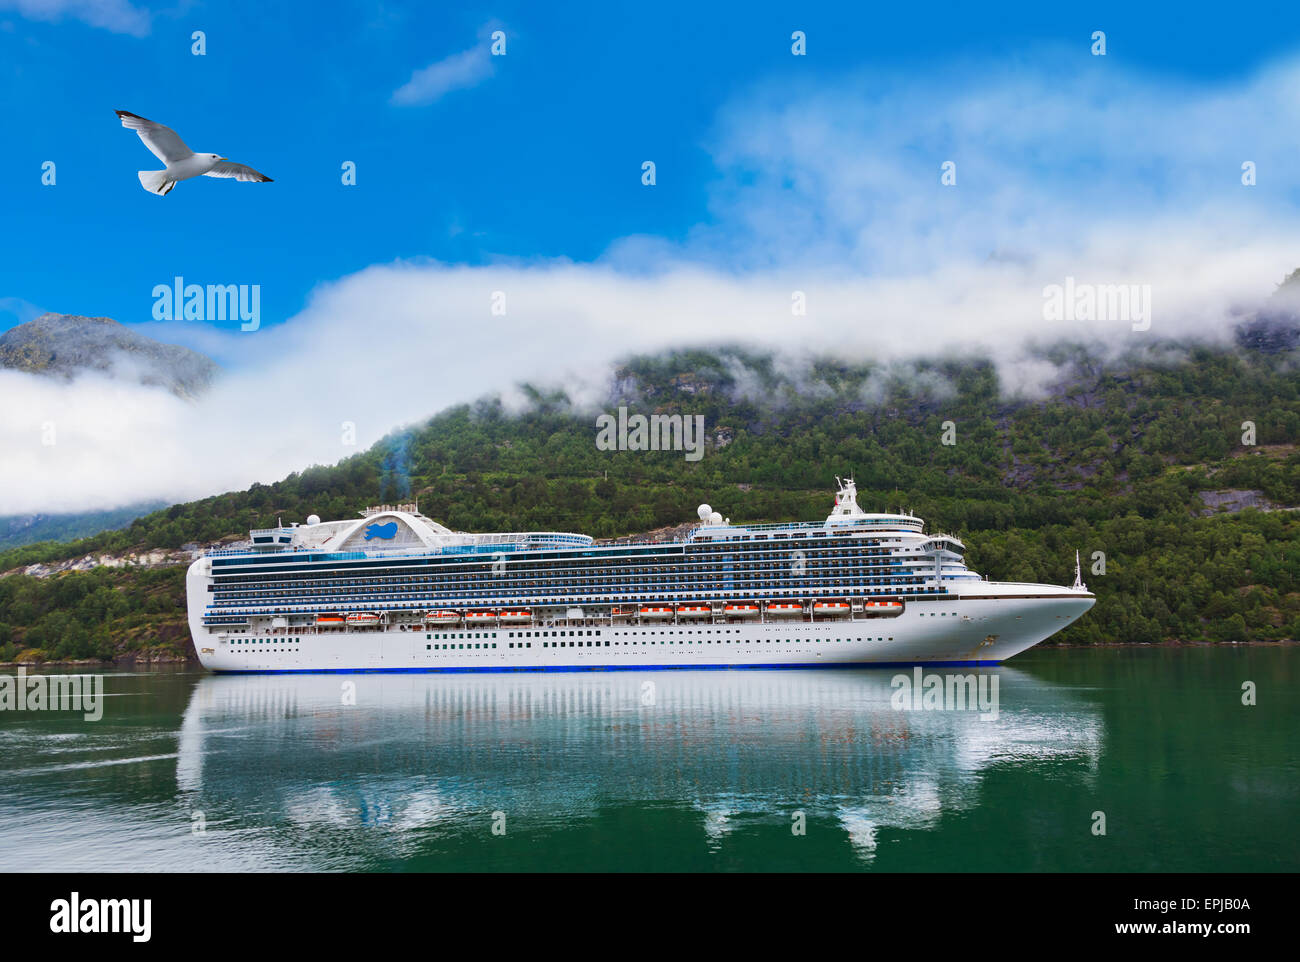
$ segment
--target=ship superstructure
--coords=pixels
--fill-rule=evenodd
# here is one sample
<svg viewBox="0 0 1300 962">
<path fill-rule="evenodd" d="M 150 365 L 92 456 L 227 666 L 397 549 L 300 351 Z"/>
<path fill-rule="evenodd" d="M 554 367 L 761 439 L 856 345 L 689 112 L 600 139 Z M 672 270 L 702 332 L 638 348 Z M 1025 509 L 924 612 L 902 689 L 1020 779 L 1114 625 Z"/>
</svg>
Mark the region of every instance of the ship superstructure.
<svg viewBox="0 0 1300 962">
<path fill-rule="evenodd" d="M 549 531 L 488 534 L 456 533 L 420 513 L 416 503 L 368 507 L 359 519 L 291 525 L 252 531 L 248 547 L 214 550 L 193 563 L 187 577 L 189 621 L 201 662 L 213 671 L 460 671 L 646 668 L 781 667 L 888 664 L 993 664 L 1013 656 L 1065 627 L 1095 604 L 1076 570 L 1074 586 L 988 582 L 963 564 L 964 545 L 951 534 L 926 534 L 921 520 L 909 514 L 866 513 L 859 507 L 853 480 L 840 481 L 833 509 L 823 522 L 734 525 L 706 504 L 699 507 L 700 522 L 681 540 L 597 543 L 587 535 Z"/>
</svg>

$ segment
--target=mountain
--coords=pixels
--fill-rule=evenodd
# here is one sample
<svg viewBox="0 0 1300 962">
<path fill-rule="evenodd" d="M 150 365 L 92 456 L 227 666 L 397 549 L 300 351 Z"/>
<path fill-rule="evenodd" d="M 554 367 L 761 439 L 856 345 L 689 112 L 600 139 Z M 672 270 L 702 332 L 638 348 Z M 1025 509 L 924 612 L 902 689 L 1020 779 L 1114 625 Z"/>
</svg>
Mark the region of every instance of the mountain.
<svg viewBox="0 0 1300 962">
<path fill-rule="evenodd" d="M 1239 346 L 1267 353 L 1285 353 L 1295 350 L 1300 344 L 1300 268 L 1287 276 L 1260 309 L 1246 321 L 1236 326 L 1234 331 Z"/>
<path fill-rule="evenodd" d="M 867 510 L 912 509 L 934 529 L 963 538 L 972 567 L 996 580 L 1070 582 L 1077 549 L 1099 604 L 1059 636 L 1060 643 L 1267 641 L 1300 638 L 1300 383 L 1295 374 L 1296 351 L 1152 342 L 1141 350 L 1113 359 L 1080 345 L 1058 345 L 1037 358 L 1054 373 L 1041 396 L 1015 396 L 991 360 L 970 356 L 890 364 L 822 358 L 799 364 L 775 354 L 726 347 L 631 358 L 620 367 L 599 410 L 576 406 L 562 391 L 525 388 L 531 402 L 520 411 L 493 397 L 451 408 L 333 466 L 313 466 L 275 482 L 172 506 L 79 542 L 34 545 L 1 553 L 0 602 L 0 659 L 186 655 L 183 565 L 94 567 L 96 558 L 244 537 L 248 529 L 307 517 L 346 518 L 380 500 L 418 500 L 423 512 L 455 529 L 485 531 L 557 529 L 615 538 L 689 522 L 704 501 L 739 523 L 825 517 L 835 474 L 854 474 Z M 692 462 L 680 451 L 601 450 L 594 417 L 622 406 L 630 412 L 704 418 L 704 454 Z M 70 558 L 93 568 L 45 577 L 35 576 Z"/>
<path fill-rule="evenodd" d="M 0 551 L 11 548 L 48 541 L 69 541 L 88 537 L 101 532 L 125 527 L 137 518 L 166 506 L 165 502 L 146 502 L 108 510 L 61 514 L 44 514 L 13 516 L 0 516 Z"/>
<path fill-rule="evenodd" d="M 209 387 L 219 370 L 215 362 L 201 354 L 184 347 L 162 343 L 130 329 L 110 318 L 47 313 L 31 321 L 19 325 L 0 335 L 0 367 L 70 380 L 80 373 L 94 372 L 132 380 L 144 385 L 164 387 L 182 399 L 194 399 Z"/>
</svg>

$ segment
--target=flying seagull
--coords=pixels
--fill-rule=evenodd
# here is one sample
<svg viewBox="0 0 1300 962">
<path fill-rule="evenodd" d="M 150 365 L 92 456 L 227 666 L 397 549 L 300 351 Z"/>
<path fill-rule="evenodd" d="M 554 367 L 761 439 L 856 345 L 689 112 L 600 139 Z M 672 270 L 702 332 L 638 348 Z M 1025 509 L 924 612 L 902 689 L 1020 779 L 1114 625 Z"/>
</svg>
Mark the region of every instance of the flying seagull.
<svg viewBox="0 0 1300 962">
<path fill-rule="evenodd" d="M 207 153 L 197 154 L 190 150 L 172 129 L 127 111 L 116 110 L 124 128 L 135 130 L 144 144 L 167 167 L 160 171 L 139 171 L 138 176 L 143 188 L 160 196 L 169 193 L 178 181 L 203 175 L 221 178 L 231 178 L 247 182 L 270 182 L 272 179 L 245 165 L 232 162 L 217 154 Z"/>
</svg>

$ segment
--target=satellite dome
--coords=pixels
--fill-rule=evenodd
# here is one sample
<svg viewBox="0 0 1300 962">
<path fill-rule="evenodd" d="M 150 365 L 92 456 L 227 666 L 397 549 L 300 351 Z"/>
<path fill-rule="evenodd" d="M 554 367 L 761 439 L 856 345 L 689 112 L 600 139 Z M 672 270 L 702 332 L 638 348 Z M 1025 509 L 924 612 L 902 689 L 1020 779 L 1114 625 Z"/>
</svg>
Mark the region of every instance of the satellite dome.
<svg viewBox="0 0 1300 962">
<path fill-rule="evenodd" d="M 315 514 L 310 514 L 306 521 L 307 525 L 311 526 L 320 524 L 321 520 L 319 516 Z"/>
<path fill-rule="evenodd" d="M 709 521 L 710 525 L 721 525 L 723 522 L 723 517 L 720 512 L 713 511 L 710 516 Z"/>
<path fill-rule="evenodd" d="M 711 506 L 707 504 L 701 504 L 696 511 L 701 521 L 708 521 L 713 512 Z"/>
</svg>

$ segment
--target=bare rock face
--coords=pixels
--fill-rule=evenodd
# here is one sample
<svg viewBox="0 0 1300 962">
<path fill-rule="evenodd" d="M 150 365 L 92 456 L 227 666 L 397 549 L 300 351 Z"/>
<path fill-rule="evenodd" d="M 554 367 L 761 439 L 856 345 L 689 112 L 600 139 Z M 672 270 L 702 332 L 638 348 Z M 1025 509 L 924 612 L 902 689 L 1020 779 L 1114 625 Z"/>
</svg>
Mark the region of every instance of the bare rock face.
<svg viewBox="0 0 1300 962">
<path fill-rule="evenodd" d="M 1262 491 L 1241 489 L 1224 489 L 1215 491 L 1199 491 L 1199 496 L 1207 507 L 1199 513 L 1203 515 L 1210 515 L 1220 511 L 1235 514 L 1247 508 L 1254 508 L 1262 511 L 1285 510 L 1296 510 L 1274 504 L 1265 497 Z"/>
<path fill-rule="evenodd" d="M 81 373 L 94 372 L 150 386 L 160 386 L 185 399 L 195 399 L 207 389 L 220 369 L 210 358 L 184 347 L 161 343 L 126 327 L 111 318 L 78 316 L 48 313 L 0 334 L 0 367 L 70 380 Z"/>
<path fill-rule="evenodd" d="M 193 544 L 181 549 L 151 549 L 146 551 L 115 554 L 87 555 L 49 563 L 36 563 L 4 572 L 0 575 L 19 574 L 41 579 L 52 577 L 73 571 L 82 572 L 104 567 L 116 569 L 127 568 L 154 568 L 187 565 L 202 555 L 205 550 L 226 546 L 220 542 L 208 545 Z"/>
</svg>

